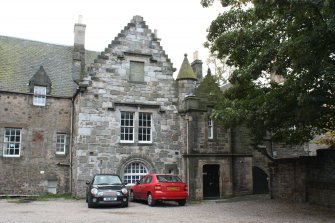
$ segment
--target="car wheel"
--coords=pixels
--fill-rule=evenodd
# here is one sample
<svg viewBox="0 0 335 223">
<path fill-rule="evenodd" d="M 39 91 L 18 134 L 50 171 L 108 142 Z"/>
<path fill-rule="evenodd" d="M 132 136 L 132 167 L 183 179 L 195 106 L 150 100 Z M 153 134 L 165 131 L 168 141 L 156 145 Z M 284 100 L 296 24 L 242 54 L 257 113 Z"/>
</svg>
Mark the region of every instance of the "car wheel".
<svg viewBox="0 0 335 223">
<path fill-rule="evenodd" d="M 128 201 L 124 203 L 123 202 L 122 207 L 128 207 L 129 205 Z"/>
<path fill-rule="evenodd" d="M 91 203 L 88 202 L 87 205 L 88 203 L 88 208 L 95 208 L 95 205 Z"/>
<path fill-rule="evenodd" d="M 180 206 L 184 206 L 186 204 L 186 200 L 179 200 L 177 201 L 179 205 Z"/>
<path fill-rule="evenodd" d="M 153 207 L 154 206 L 155 206 L 156 201 L 154 200 L 151 193 L 149 193 L 147 199 L 147 201 L 148 205 Z"/>
</svg>

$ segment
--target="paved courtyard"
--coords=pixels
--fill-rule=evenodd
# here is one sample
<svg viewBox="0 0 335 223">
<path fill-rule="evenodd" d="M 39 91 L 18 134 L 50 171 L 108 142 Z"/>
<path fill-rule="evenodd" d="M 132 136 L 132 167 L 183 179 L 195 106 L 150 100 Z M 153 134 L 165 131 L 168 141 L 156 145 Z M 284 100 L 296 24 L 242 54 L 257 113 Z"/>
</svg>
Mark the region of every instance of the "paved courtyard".
<svg viewBox="0 0 335 223">
<path fill-rule="evenodd" d="M 182 207 L 174 203 L 164 203 L 155 207 L 150 207 L 143 203 L 130 202 L 128 208 L 119 208 L 113 207 L 92 209 L 88 209 L 84 200 L 66 200 L 60 199 L 48 201 L 19 202 L 19 200 L 12 199 L 8 200 L 4 199 L 0 199 L 0 222 L 3 223 L 61 223 L 104 222 L 151 223 L 155 222 L 162 223 L 177 223 L 175 222 L 188 223 L 204 222 L 213 223 L 217 222 L 230 223 L 286 223 L 329 222 L 335 222 L 335 209 L 331 209 L 307 204 L 293 204 L 270 199 L 265 195 L 254 195 L 238 198 L 198 202 L 191 202 Z"/>
</svg>

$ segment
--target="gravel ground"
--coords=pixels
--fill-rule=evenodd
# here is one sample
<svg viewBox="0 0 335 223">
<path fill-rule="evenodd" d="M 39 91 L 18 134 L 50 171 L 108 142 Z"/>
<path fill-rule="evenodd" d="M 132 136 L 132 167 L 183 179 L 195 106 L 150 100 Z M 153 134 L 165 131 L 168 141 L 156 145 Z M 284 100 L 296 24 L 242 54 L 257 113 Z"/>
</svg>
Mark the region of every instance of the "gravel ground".
<svg viewBox="0 0 335 223">
<path fill-rule="evenodd" d="M 182 207 L 172 202 L 160 204 L 155 207 L 150 207 L 143 203 L 134 202 L 130 202 L 128 208 L 109 207 L 105 208 L 88 209 L 84 200 L 66 200 L 60 199 L 49 201 L 18 202 L 19 200 L 12 199 L 8 200 L 4 199 L 0 199 L 0 223 L 7 223 L 73 223 L 92 222 L 96 223 L 103 222 L 152 223 L 174 223 L 178 222 L 183 223 L 209 222 L 232 223 L 282 223 L 335 222 L 335 210 L 327 208 L 306 204 L 294 204 L 276 200 L 269 199 L 267 195 L 251 195 L 238 198 L 211 201 L 191 202 Z"/>
</svg>

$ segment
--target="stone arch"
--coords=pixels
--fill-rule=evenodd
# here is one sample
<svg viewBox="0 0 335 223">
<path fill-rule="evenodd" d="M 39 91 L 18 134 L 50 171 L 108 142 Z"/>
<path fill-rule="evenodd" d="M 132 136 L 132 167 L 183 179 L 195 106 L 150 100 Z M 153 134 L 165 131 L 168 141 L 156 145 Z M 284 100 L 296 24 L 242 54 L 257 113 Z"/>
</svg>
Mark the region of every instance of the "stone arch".
<svg viewBox="0 0 335 223">
<path fill-rule="evenodd" d="M 148 173 L 153 173 L 157 172 L 157 171 L 154 166 L 152 161 L 151 161 L 149 157 L 142 155 L 131 155 L 121 160 L 119 165 L 117 169 L 117 171 L 122 179 L 123 179 L 125 170 L 128 165 L 135 162 L 143 164 L 148 170 Z"/>
</svg>

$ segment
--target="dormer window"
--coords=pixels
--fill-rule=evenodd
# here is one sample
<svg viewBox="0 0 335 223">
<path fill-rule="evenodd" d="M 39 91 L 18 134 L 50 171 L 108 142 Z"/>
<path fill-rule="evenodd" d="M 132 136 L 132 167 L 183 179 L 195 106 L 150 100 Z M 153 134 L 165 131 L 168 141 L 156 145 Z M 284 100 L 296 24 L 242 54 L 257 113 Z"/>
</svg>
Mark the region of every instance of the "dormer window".
<svg viewBox="0 0 335 223">
<path fill-rule="evenodd" d="M 33 101 L 33 105 L 38 106 L 45 106 L 46 104 L 46 87 L 40 86 L 34 86 L 34 92 Z"/>
<path fill-rule="evenodd" d="M 33 76 L 30 80 L 29 82 L 30 90 L 33 94 L 33 105 L 36 106 L 46 106 L 46 94 L 50 94 L 51 86 L 51 81 L 44 69 L 41 65 L 39 69 Z"/>
</svg>

